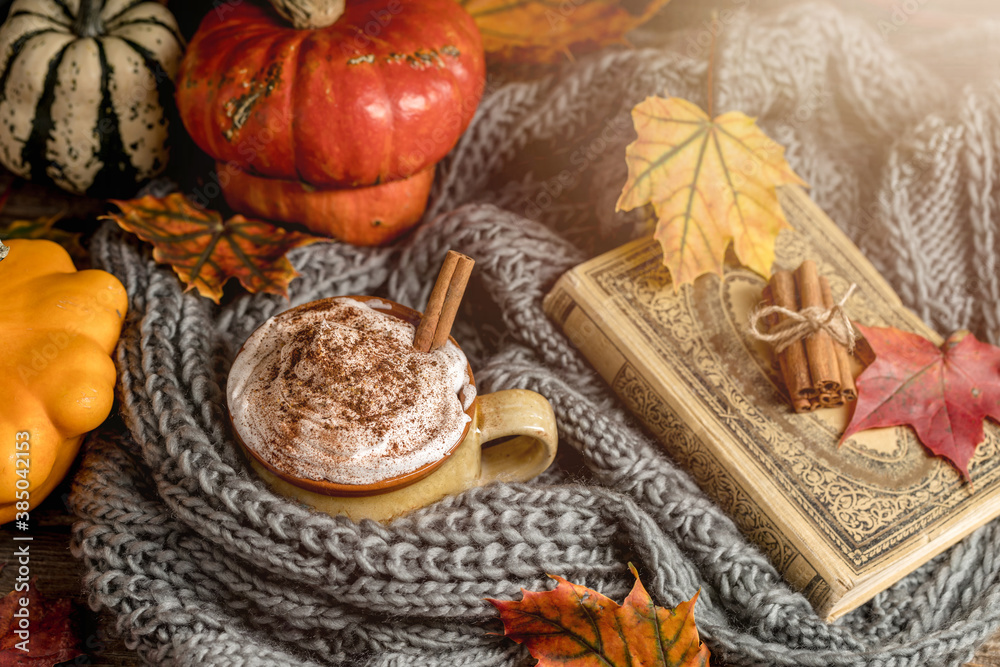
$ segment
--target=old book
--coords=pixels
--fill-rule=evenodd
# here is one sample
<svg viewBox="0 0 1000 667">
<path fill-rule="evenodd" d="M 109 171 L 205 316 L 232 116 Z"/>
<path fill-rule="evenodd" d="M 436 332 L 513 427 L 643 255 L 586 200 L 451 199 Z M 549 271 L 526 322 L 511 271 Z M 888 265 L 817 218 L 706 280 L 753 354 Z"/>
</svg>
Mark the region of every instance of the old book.
<svg viewBox="0 0 1000 667">
<path fill-rule="evenodd" d="M 675 293 L 658 244 L 650 239 L 633 242 L 578 266 L 562 277 L 545 300 L 545 308 L 623 401 L 710 496 L 726 510 L 749 539 L 764 550 L 793 587 L 804 592 L 820 615 L 830 621 L 863 603 L 1000 513 L 1000 428 L 991 422 L 971 468 L 973 484 L 964 484 L 954 467 L 926 451 L 909 427 L 865 431 L 837 446 L 847 422 L 849 406 L 796 415 L 789 406 L 769 349 L 746 334 L 749 311 L 760 301 L 765 279 L 732 263 L 723 277 L 705 276 Z M 942 339 L 905 308 L 887 283 L 827 216 L 797 187 L 781 191 L 782 203 L 794 231 L 783 231 L 777 243 L 777 268 L 794 269 L 807 257 L 816 261 L 838 298 L 854 283 L 859 287 L 847 308 L 853 320 L 867 325 L 896 327 L 916 332 L 940 344 Z"/>
</svg>

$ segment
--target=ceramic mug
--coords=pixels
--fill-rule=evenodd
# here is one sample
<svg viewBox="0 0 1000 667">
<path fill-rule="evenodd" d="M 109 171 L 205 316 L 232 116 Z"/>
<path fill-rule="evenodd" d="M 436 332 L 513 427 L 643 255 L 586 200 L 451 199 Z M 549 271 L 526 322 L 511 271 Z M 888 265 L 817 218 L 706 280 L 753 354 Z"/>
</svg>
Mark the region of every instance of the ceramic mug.
<svg viewBox="0 0 1000 667">
<path fill-rule="evenodd" d="M 233 432 L 257 474 L 280 494 L 332 515 L 343 514 L 354 520 L 367 519 L 385 521 L 468 489 L 496 481 L 521 482 L 534 478 L 550 466 L 557 452 L 557 430 L 552 407 L 544 397 L 532 391 L 513 389 L 477 396 L 466 411 L 470 419 L 461 438 L 445 456 L 414 471 L 372 484 L 356 485 L 309 479 L 289 474 L 272 466 L 247 445 L 234 425 Z M 418 312 L 389 300 L 362 296 L 350 296 L 363 303 L 376 302 L 379 311 L 405 320 L 416 326 L 422 316 Z M 475 388 L 475 381 L 470 367 L 468 371 L 469 383 Z M 317 308 L 318 301 L 297 308 Z M 489 442 L 508 438 L 491 446 Z"/>
</svg>

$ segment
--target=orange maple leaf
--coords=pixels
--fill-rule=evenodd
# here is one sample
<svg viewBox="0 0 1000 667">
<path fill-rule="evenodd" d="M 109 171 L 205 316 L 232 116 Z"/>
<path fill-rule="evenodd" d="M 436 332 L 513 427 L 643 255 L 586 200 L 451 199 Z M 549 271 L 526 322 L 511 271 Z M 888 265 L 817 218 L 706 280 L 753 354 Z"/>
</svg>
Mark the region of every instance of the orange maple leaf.
<svg viewBox="0 0 1000 667">
<path fill-rule="evenodd" d="M 781 208 L 775 187 L 785 184 L 806 185 L 785 160 L 785 149 L 761 132 L 754 119 L 739 112 L 729 112 L 713 120 L 704 111 L 691 102 L 678 98 L 649 97 L 633 109 L 632 117 L 639 138 L 625 149 L 629 175 L 615 209 L 628 211 L 652 202 L 657 218 L 655 237 L 664 249 L 664 265 L 670 270 L 675 291 L 704 273 L 722 274 L 726 251 L 731 242 L 737 258 L 746 267 L 762 275 L 769 275 L 775 256 L 774 244 L 781 230 L 790 227 Z"/>
<path fill-rule="evenodd" d="M 122 213 L 105 216 L 121 227 L 153 245 L 153 258 L 158 262 L 169 264 L 185 285 L 218 303 L 225 283 L 234 276 L 250 293 L 265 292 L 287 296 L 288 285 L 298 274 L 284 255 L 293 248 L 326 240 L 261 221 L 249 220 L 238 214 L 224 222 L 219 212 L 198 208 L 182 194 L 174 193 L 162 199 L 150 196 L 128 201 L 110 200 Z"/>
<path fill-rule="evenodd" d="M 569 56 L 595 50 L 612 43 L 624 43 L 624 35 L 648 20 L 670 0 L 639 0 L 635 2 L 620 0 L 596 0 L 555 2 L 551 0 L 457 0 L 472 15 L 483 37 L 484 48 L 493 60 L 512 62 L 543 63 L 559 62 Z"/>
<path fill-rule="evenodd" d="M 694 606 L 698 595 L 670 610 L 655 606 L 644 588 L 634 567 L 628 565 L 637 582 L 621 607 L 610 599 L 588 588 L 573 584 L 560 577 L 552 576 L 558 583 L 554 590 L 546 592 L 523 591 L 522 601 L 488 600 L 499 610 L 507 638 L 526 645 L 540 667 L 562 666 L 567 667 L 621 667 L 641 665 L 645 667 L 707 667 L 711 653 L 700 641 L 694 619 Z"/>
</svg>

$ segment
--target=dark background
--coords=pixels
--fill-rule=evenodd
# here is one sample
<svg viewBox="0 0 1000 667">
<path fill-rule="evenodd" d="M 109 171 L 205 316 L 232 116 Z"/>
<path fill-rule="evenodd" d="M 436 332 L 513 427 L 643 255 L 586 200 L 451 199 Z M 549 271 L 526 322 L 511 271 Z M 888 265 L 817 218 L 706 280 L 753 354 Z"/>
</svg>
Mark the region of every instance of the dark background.
<svg viewBox="0 0 1000 667">
<path fill-rule="evenodd" d="M 876 22 L 881 19 L 890 20 L 893 12 L 898 9 L 908 13 L 911 19 L 906 26 L 907 30 L 937 29 L 963 21 L 980 20 L 985 17 L 1000 18 L 1000 4 L 994 0 L 829 0 L 831 4 Z M 713 9 L 725 10 L 744 5 L 753 11 L 763 11 L 802 0 L 673 0 L 655 20 L 657 26 L 677 28 L 699 23 L 709 17 Z M 226 0 L 169 0 L 167 4 L 178 20 L 186 37 L 192 35 L 203 15 L 214 5 Z M 0 0 L 0 19 L 5 18 L 13 0 Z"/>
</svg>

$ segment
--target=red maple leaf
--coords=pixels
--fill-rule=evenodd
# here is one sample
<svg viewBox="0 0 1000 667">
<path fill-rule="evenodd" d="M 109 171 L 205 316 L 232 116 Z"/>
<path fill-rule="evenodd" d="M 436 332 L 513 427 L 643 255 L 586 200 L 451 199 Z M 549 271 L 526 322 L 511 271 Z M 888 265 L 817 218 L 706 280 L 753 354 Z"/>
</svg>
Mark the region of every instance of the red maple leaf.
<svg viewBox="0 0 1000 667">
<path fill-rule="evenodd" d="M 859 397 L 842 442 L 857 432 L 874 428 L 905 425 L 912 426 L 921 442 L 935 454 L 948 459 L 968 481 L 970 477 L 968 467 L 977 447 L 984 439 L 983 421 L 987 416 L 1000 422 L 1000 349 L 977 340 L 974 335 L 964 331 L 953 334 L 940 349 L 923 337 L 892 328 L 859 327 L 875 355 L 875 360 L 857 380 Z"/>
<path fill-rule="evenodd" d="M 40 593 L 32 581 L 28 581 L 27 590 L 21 591 L 15 590 L 0 600 L 0 667 L 16 666 L 27 667 L 46 667 L 71 660 L 83 654 L 76 624 L 72 615 L 72 602 L 67 599 L 50 599 Z M 27 628 L 21 621 L 26 618 Z"/>
</svg>

